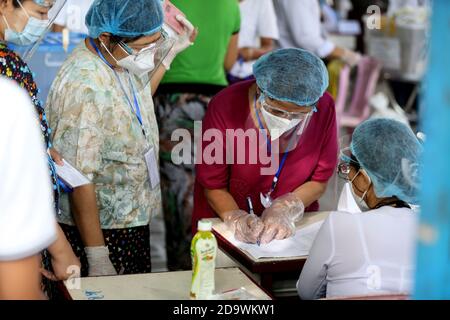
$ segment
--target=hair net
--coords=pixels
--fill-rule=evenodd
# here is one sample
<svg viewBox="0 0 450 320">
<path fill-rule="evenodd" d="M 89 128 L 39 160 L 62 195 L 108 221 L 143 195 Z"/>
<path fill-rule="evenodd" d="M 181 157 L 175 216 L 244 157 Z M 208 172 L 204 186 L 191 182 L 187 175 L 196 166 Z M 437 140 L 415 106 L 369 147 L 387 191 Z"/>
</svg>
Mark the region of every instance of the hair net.
<svg viewBox="0 0 450 320">
<path fill-rule="evenodd" d="M 149 35 L 155 33 L 161 29 L 164 19 L 161 0 L 95 0 L 91 6 L 86 16 L 86 25 L 88 29 L 90 37 L 97 38 L 101 33 L 106 32 L 110 33 L 116 36 L 132 38 L 143 35 Z"/>
<path fill-rule="evenodd" d="M 351 146 L 350 146 L 352 153 L 356 158 L 361 166 L 368 174 L 372 180 L 377 197 L 386 197 L 395 196 L 402 200 L 412 204 L 417 203 L 417 196 L 419 176 L 419 159 L 422 150 L 422 146 L 410 128 L 406 125 L 396 120 L 379 118 L 366 121 L 359 125 L 354 131 Z"/>
<path fill-rule="evenodd" d="M 305 50 L 292 48 L 276 50 L 263 56 L 253 65 L 253 70 L 258 86 L 264 94 L 275 100 L 291 102 L 300 106 L 311 106 L 321 98 L 328 86 L 328 72 L 322 60 L 313 54 Z"/>
</svg>

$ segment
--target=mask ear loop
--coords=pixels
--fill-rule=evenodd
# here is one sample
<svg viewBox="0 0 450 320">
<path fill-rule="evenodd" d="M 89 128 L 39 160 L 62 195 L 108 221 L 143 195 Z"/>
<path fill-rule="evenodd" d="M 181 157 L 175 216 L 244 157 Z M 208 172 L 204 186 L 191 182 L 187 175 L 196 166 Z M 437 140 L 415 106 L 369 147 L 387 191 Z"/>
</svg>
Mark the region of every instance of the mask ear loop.
<svg viewBox="0 0 450 320">
<path fill-rule="evenodd" d="M 99 41 L 104 48 L 111 57 L 113 58 L 117 65 L 118 61 L 115 57 L 114 57 L 110 51 L 103 42 L 99 39 Z M 123 47 L 122 49 L 124 50 Z"/>
<path fill-rule="evenodd" d="M 29 21 L 30 17 L 28 13 L 21 3 L 21 1 L 19 0 L 17 0 L 17 2 L 22 10 L 23 10 Z M 7 28 L 12 30 L 5 16 L 2 13 L 2 17 L 7 27 Z"/>
<path fill-rule="evenodd" d="M 17 2 L 21 8 L 25 13 L 28 18 L 29 20 L 30 18 L 30 16 L 26 10 L 21 3 L 21 1 L 19 0 L 17 0 Z"/>
<path fill-rule="evenodd" d="M 11 31 L 11 28 L 8 22 L 7 21 L 6 17 L 2 14 L 2 17 L 7 27 L 7 29 L 10 29 Z"/>
<path fill-rule="evenodd" d="M 19 0 L 17 0 L 17 4 L 18 3 L 20 7 L 24 12 L 27 17 L 28 21 L 30 18 L 30 16 L 26 10 L 21 3 L 21 1 Z M 8 29 L 13 30 L 10 26 L 5 16 L 2 13 L 2 17 Z"/>
<path fill-rule="evenodd" d="M 361 202 L 364 201 L 365 196 L 366 197 L 369 190 L 372 184 L 372 182 L 370 178 L 366 173 L 365 175 L 369 181 L 369 185 L 366 190 L 362 195 L 361 198 Z M 353 188 L 353 182 L 356 178 L 361 171 L 362 173 L 362 169 L 359 169 L 357 173 L 355 175 L 350 181 L 350 182 L 352 185 Z"/>
</svg>

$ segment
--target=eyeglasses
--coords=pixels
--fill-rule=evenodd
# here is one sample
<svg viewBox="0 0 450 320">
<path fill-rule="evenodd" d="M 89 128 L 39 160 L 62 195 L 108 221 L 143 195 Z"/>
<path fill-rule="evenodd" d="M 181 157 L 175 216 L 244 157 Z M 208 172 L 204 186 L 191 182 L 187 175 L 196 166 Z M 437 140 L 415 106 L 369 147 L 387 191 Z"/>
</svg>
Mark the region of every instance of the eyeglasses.
<svg viewBox="0 0 450 320">
<path fill-rule="evenodd" d="M 338 165 L 337 172 L 339 177 L 351 183 L 355 189 L 361 193 L 362 193 L 364 197 L 367 193 L 372 183 L 371 179 L 366 173 L 365 175 L 369 182 L 369 186 L 366 191 L 360 190 L 353 182 L 359 174 L 363 174 L 366 172 L 362 173 L 364 170 L 358 167 L 359 168 L 353 167 L 356 171 L 355 175 L 350 179 L 349 175 L 351 171 L 351 168 L 353 165 L 347 162 L 343 162 Z"/>
<path fill-rule="evenodd" d="M 162 29 L 161 33 L 161 37 L 156 41 L 152 43 L 148 46 L 138 51 L 137 51 L 132 48 L 127 44 L 125 42 L 121 41 L 118 43 L 121 48 L 128 54 L 131 55 L 139 56 L 141 54 L 146 53 L 149 51 L 155 51 L 160 47 L 161 47 L 163 43 L 167 40 L 167 34 Z"/>
<path fill-rule="evenodd" d="M 351 168 L 350 164 L 346 162 L 343 162 L 339 164 L 337 168 L 337 172 L 339 177 L 347 181 L 350 181 L 349 176 L 351 169 Z"/>
<path fill-rule="evenodd" d="M 260 101 L 261 105 L 265 110 L 274 115 L 280 117 L 290 120 L 298 119 L 303 120 L 304 120 L 314 112 L 317 112 L 317 103 L 311 106 L 312 110 L 308 112 L 292 112 L 286 111 L 276 107 L 272 106 L 268 103 L 267 102 L 265 98 Z"/>
</svg>

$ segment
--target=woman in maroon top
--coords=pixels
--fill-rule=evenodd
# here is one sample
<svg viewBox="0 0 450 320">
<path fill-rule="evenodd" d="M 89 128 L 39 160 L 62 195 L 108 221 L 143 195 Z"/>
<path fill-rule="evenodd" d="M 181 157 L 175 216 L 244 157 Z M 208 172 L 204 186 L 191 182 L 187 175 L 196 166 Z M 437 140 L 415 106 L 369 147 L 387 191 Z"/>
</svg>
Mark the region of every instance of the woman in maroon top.
<svg viewBox="0 0 450 320">
<path fill-rule="evenodd" d="M 259 59 L 254 67 L 255 80 L 239 83 L 220 92 L 210 103 L 202 125 L 202 141 L 198 147 L 194 201 L 193 232 L 199 219 L 218 216 L 233 229 L 238 240 L 253 243 L 260 242 L 267 243 L 274 239 L 283 239 L 293 235 L 295 231 L 294 223 L 303 216 L 303 211 L 318 211 L 318 201 L 325 191 L 329 179 L 333 174 L 337 163 L 338 147 L 334 102 L 328 93 L 324 93 L 328 85 L 328 77 L 326 67 L 320 59 L 305 50 L 297 49 L 281 49 L 268 54 Z"/>
</svg>

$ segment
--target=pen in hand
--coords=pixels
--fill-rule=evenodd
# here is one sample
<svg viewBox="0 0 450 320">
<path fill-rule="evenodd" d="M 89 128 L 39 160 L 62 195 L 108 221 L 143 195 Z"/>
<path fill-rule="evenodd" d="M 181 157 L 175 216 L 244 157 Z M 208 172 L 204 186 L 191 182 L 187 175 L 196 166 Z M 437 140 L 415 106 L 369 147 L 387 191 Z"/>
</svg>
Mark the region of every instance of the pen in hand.
<svg viewBox="0 0 450 320">
<path fill-rule="evenodd" d="M 254 214 L 254 211 L 252 201 L 250 196 L 249 196 L 245 199 L 247 199 L 248 209 L 249 207 L 249 212 L 250 214 Z M 258 237 L 257 244 L 259 247 L 260 245 L 260 240 Z"/>
</svg>

